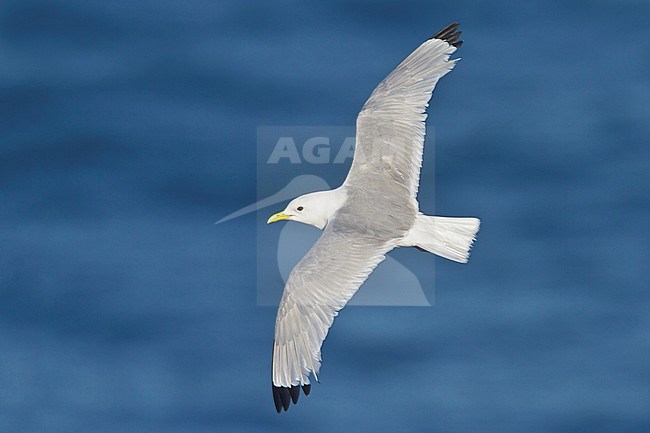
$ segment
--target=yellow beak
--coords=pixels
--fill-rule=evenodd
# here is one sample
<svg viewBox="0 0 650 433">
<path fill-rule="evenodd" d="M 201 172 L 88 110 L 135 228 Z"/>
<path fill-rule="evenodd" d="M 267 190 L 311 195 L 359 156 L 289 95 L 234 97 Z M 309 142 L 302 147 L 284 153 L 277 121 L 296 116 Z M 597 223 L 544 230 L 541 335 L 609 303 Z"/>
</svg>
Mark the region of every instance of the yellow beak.
<svg viewBox="0 0 650 433">
<path fill-rule="evenodd" d="M 287 220 L 292 216 L 287 214 L 283 212 L 278 212 L 270 217 L 267 221 L 267 224 L 283 220 Z"/>
</svg>

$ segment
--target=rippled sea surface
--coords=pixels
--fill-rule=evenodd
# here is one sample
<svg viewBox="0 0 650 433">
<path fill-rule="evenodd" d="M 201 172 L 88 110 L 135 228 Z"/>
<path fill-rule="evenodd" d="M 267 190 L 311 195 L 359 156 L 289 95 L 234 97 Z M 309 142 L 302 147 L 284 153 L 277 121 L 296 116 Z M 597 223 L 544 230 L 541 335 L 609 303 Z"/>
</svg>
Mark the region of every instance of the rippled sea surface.
<svg viewBox="0 0 650 433">
<path fill-rule="evenodd" d="M 650 432 L 650 293 L 648 284 L 650 195 L 650 52 L 649 3 L 637 1 L 552 2 L 415 2 L 334 1 L 330 2 L 98 1 L 7 0 L 0 3 L 0 432 L 363 432 Z M 435 306 L 428 308 L 355 307 L 343 310 L 324 346 L 321 382 L 287 414 L 276 415 L 271 397 L 270 360 L 275 308 L 256 306 L 256 224 L 276 208 L 214 226 L 215 220 L 256 200 L 256 130 L 259 125 L 353 125 L 356 114 L 376 84 L 419 43 L 454 19 L 465 29 L 460 64 L 439 85 L 430 108 L 430 125 L 435 127 L 435 151 L 426 151 L 420 202 L 442 215 L 477 215 L 484 221 L 469 266 L 436 259 Z"/>
</svg>

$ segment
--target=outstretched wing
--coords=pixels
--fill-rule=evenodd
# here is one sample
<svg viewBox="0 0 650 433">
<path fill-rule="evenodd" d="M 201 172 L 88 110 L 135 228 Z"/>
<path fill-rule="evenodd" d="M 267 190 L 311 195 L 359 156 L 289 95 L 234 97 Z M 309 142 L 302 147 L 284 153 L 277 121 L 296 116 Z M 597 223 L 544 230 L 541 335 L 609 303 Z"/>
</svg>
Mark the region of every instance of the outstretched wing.
<svg viewBox="0 0 650 433">
<path fill-rule="evenodd" d="M 285 286 L 276 321 L 272 371 L 274 400 L 277 411 L 288 410 L 291 400 L 296 403 L 300 394 L 300 386 L 307 395 L 310 389 L 310 373 L 316 378 L 321 364 L 321 346 L 336 315 L 346 304 L 376 266 L 385 258 L 385 254 L 395 246 L 395 241 L 380 240 L 374 235 L 362 234 L 335 220 L 330 222 L 319 239 L 291 273 Z"/>
<path fill-rule="evenodd" d="M 461 34 L 458 23 L 453 23 L 422 44 L 393 70 L 375 89 L 359 114 L 357 120 L 356 145 L 353 163 L 345 183 L 349 186 L 363 187 L 378 180 L 385 182 L 388 175 L 399 188 L 393 188 L 395 199 L 401 202 L 411 201 L 414 205 L 418 188 L 425 132 L 426 109 L 434 88 L 439 79 L 452 70 L 458 59 L 449 60 L 450 55 L 463 43 L 457 40 Z"/>
</svg>

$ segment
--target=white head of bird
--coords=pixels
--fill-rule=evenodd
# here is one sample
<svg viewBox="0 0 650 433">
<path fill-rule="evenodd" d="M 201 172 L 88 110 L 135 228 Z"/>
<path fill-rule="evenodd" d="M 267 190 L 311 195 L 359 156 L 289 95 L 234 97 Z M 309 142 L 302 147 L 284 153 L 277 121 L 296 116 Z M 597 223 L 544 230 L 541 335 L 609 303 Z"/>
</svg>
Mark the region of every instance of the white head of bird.
<svg viewBox="0 0 650 433">
<path fill-rule="evenodd" d="M 333 190 L 319 191 L 303 195 L 296 198 L 291 201 L 284 210 L 273 215 L 268 219 L 267 224 L 284 220 L 296 221 L 322 229 L 326 226 L 328 222 L 345 202 L 346 195 L 343 188 L 338 188 Z"/>
</svg>

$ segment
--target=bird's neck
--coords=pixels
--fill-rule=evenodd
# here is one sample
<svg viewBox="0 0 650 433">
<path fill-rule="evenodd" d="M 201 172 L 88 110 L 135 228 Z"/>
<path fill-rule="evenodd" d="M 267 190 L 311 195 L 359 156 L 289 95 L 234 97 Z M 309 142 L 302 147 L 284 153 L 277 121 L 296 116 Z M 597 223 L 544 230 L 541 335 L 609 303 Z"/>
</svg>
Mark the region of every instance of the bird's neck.
<svg viewBox="0 0 650 433">
<path fill-rule="evenodd" d="M 346 188 L 343 186 L 332 190 L 322 192 L 320 203 L 322 207 L 322 221 L 319 221 L 318 228 L 323 229 L 327 224 L 344 204 L 347 198 Z"/>
</svg>

